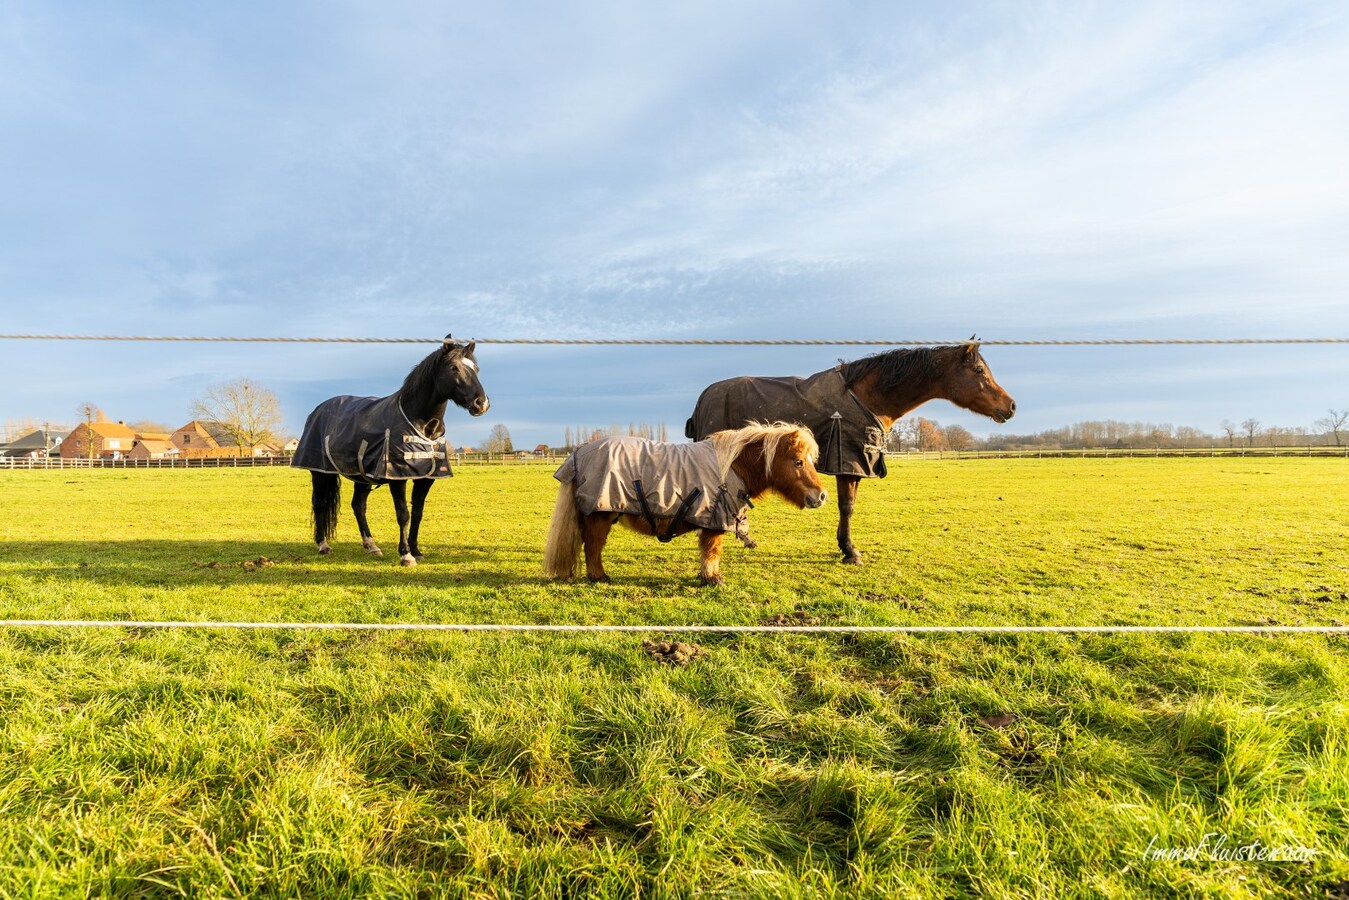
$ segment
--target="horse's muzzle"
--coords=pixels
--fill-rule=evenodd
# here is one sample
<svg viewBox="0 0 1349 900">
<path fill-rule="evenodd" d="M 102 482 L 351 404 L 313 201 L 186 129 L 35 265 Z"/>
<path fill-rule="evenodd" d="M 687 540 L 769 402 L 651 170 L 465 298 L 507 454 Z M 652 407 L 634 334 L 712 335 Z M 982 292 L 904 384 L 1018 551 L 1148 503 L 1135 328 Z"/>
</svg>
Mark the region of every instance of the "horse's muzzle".
<svg viewBox="0 0 1349 900">
<path fill-rule="evenodd" d="M 819 491 L 812 491 L 807 493 L 805 499 L 805 506 L 808 508 L 819 508 L 825 505 L 828 499 L 827 491 L 821 490 Z"/>
<path fill-rule="evenodd" d="M 486 413 L 490 407 L 490 400 L 485 396 L 474 400 L 469 409 L 470 414 L 475 417 L 480 416 Z"/>
</svg>

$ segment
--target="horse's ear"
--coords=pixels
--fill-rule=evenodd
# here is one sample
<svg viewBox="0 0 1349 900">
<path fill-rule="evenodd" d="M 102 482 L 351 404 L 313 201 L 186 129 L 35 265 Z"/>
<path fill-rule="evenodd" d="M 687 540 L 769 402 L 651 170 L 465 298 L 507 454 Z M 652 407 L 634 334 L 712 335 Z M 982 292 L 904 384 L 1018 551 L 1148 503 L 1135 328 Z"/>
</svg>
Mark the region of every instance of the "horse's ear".
<svg viewBox="0 0 1349 900">
<path fill-rule="evenodd" d="M 963 345 L 965 355 L 970 356 L 978 352 L 979 346 L 977 338 L 977 334 L 972 334 L 970 340 Z"/>
<path fill-rule="evenodd" d="M 475 349 L 476 343 L 474 340 L 470 340 L 464 348 L 464 355 L 472 355 Z"/>
</svg>

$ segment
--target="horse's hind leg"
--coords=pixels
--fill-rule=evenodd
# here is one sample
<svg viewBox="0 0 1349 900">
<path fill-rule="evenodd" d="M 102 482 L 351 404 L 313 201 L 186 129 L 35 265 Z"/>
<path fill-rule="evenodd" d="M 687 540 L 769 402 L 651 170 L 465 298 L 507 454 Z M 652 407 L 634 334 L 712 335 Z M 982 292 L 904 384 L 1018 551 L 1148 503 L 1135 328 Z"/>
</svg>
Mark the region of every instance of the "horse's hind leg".
<svg viewBox="0 0 1349 900">
<path fill-rule="evenodd" d="M 314 529 L 314 539 L 320 554 L 326 555 L 332 552 L 329 542 L 336 528 L 340 498 L 340 477 L 336 474 L 311 471 L 311 501 Z"/>
<path fill-rule="evenodd" d="M 603 568 L 602 555 L 615 519 L 609 513 L 593 513 L 584 517 L 582 528 L 582 539 L 586 561 L 587 575 L 590 581 L 607 583 L 611 580 Z"/>
<path fill-rule="evenodd" d="M 862 562 L 861 555 L 851 539 L 851 519 L 855 508 L 856 498 L 860 477 L 839 475 L 836 479 L 838 488 L 838 506 L 840 518 L 837 533 L 838 545 L 843 554 L 842 563 L 861 566 Z"/>
<path fill-rule="evenodd" d="M 424 558 L 418 547 L 418 536 L 426 498 L 436 480 L 428 478 L 413 481 L 411 520 L 408 537 L 408 549 L 416 562 L 421 562 Z"/>
<path fill-rule="evenodd" d="M 398 551 L 400 558 L 400 564 L 404 566 L 416 566 L 417 560 L 410 551 L 408 535 L 411 516 L 408 507 L 406 496 L 406 482 L 401 480 L 389 482 L 390 493 L 393 501 L 400 534 Z"/>
<path fill-rule="evenodd" d="M 367 521 L 366 513 L 368 496 L 372 490 L 372 485 L 356 482 L 351 503 L 351 507 L 355 517 L 365 550 L 375 557 L 382 557 L 382 551 L 375 543 Z"/>
</svg>

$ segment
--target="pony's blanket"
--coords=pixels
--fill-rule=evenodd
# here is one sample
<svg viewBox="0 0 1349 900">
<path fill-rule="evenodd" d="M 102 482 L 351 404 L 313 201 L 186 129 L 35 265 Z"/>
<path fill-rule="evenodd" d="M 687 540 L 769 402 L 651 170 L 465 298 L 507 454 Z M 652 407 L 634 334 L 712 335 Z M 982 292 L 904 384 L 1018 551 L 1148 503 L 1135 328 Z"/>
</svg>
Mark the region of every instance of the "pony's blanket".
<svg viewBox="0 0 1349 900">
<path fill-rule="evenodd" d="M 821 449 L 816 468 L 821 474 L 884 478 L 887 473 L 884 455 L 885 431 L 882 424 L 847 387 L 841 369 L 837 367 L 808 377 L 739 377 L 712 384 L 700 395 L 693 414 L 686 424 L 686 436 L 698 441 L 717 431 L 744 427 L 752 421 L 768 422 L 781 421 L 801 423 L 811 428 Z"/>
<path fill-rule="evenodd" d="M 381 481 L 447 477 L 452 475 L 444 435 L 433 438 L 422 433 L 411 424 L 399 406 L 398 394 L 382 398 L 341 396 L 324 401 L 309 415 L 291 462 L 293 467 L 343 475 L 354 481 L 373 483 Z"/>
<path fill-rule="evenodd" d="M 720 476 L 715 449 L 706 441 L 689 444 L 662 443 L 634 437 L 607 437 L 579 446 L 555 473 L 557 481 L 574 485 L 578 511 L 585 516 L 598 510 L 643 516 L 642 495 L 655 518 L 673 518 L 693 491 L 700 488 L 701 493 L 684 514 L 683 519 L 702 528 L 733 532 L 742 521 L 750 500 L 744 482 L 732 469 L 724 481 Z M 636 482 L 641 481 L 640 495 Z"/>
</svg>

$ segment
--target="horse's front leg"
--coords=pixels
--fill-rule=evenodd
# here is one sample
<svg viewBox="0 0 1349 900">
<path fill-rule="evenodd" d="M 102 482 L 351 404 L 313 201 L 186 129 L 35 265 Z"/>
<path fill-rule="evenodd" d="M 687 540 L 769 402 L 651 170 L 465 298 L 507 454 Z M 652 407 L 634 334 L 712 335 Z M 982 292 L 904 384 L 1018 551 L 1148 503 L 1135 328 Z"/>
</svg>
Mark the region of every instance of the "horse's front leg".
<svg viewBox="0 0 1349 900">
<path fill-rule="evenodd" d="M 720 570 L 720 562 L 722 554 L 724 532 L 707 529 L 700 529 L 699 536 L 699 545 L 701 556 L 700 576 L 699 580 L 704 585 L 719 586 L 725 583 Z"/>
<path fill-rule="evenodd" d="M 417 561 L 409 550 L 408 535 L 411 516 L 408 507 L 406 496 L 406 483 L 401 480 L 389 481 L 390 494 L 392 498 L 399 527 L 399 547 L 400 565 L 405 566 L 415 566 Z"/>
<path fill-rule="evenodd" d="M 416 562 L 421 562 L 424 558 L 418 547 L 418 536 L 426 498 L 435 480 L 429 479 L 418 479 L 413 482 L 411 518 L 408 540 L 409 550 Z"/>
<path fill-rule="evenodd" d="M 382 557 L 382 551 L 375 543 L 367 521 L 367 500 L 372 489 L 372 485 L 356 481 L 351 502 L 351 507 L 355 517 L 365 550 L 375 557 Z"/>
<path fill-rule="evenodd" d="M 851 538 L 851 519 L 854 511 L 860 476 L 837 475 L 836 479 L 838 490 L 838 507 L 840 516 L 837 534 L 838 545 L 843 554 L 842 563 L 861 566 L 862 558 Z"/>
<path fill-rule="evenodd" d="M 602 555 L 615 519 L 609 513 L 593 513 L 584 517 L 582 528 L 582 539 L 587 570 L 587 576 L 591 582 L 607 583 L 611 580 L 603 568 Z"/>
</svg>

